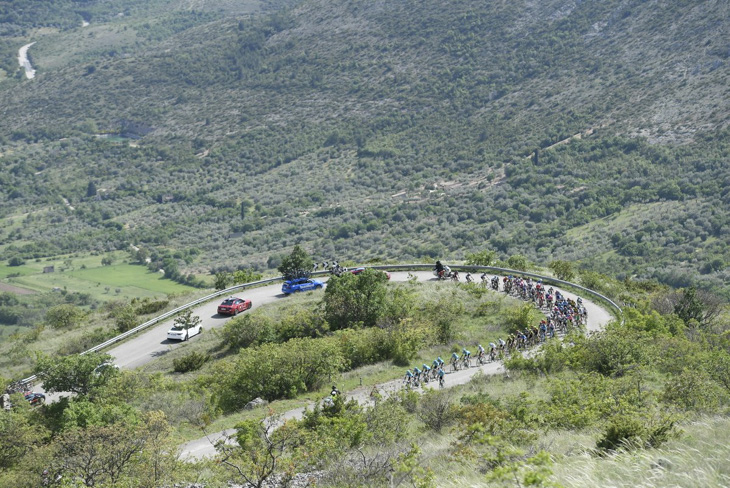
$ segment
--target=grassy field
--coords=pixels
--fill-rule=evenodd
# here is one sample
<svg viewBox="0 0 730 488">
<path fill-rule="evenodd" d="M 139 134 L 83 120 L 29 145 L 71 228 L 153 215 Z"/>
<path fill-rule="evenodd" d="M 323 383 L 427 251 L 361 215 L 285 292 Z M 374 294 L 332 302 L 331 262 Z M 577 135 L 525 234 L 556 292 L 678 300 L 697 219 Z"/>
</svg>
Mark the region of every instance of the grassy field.
<svg viewBox="0 0 730 488">
<path fill-rule="evenodd" d="M 101 266 L 101 256 L 82 255 L 60 257 L 43 260 L 29 261 L 21 266 L 0 265 L 0 279 L 4 279 L 10 284 L 41 292 L 59 288 L 82 293 L 89 293 L 95 299 L 103 301 L 138 298 L 161 298 L 168 295 L 187 293 L 195 289 L 163 278 L 160 273 L 153 272 L 142 266 L 118 262 L 108 266 Z M 54 266 L 54 273 L 43 273 L 43 267 Z M 113 253 L 113 259 L 120 261 L 124 253 Z M 8 275 L 20 273 L 20 276 L 8 278 Z"/>
</svg>

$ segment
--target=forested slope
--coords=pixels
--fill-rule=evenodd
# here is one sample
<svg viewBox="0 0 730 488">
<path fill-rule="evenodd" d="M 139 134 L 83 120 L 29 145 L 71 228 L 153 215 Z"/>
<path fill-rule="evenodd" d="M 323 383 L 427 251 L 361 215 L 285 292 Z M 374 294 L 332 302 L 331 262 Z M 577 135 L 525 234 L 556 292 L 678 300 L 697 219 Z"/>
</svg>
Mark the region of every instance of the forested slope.
<svg viewBox="0 0 730 488">
<path fill-rule="evenodd" d="M 0 83 L 0 216 L 0 258 L 37 257 L 76 251 L 124 249 L 131 243 L 156 251 L 171 248 L 196 257 L 180 266 L 199 274 L 221 266 L 273 267 L 298 242 L 322 257 L 354 260 L 444 256 L 457 259 L 474 250 L 492 247 L 503 257 L 518 253 L 540 262 L 567 258 L 608 273 L 658 278 L 673 285 L 686 285 L 703 273 L 703 285 L 723 289 L 727 280 L 728 167 L 728 4 L 718 1 L 682 2 L 617 1 L 417 2 L 306 1 L 288 6 L 283 2 L 239 7 L 223 0 L 190 10 L 173 1 L 126 9 L 121 17 L 99 15 L 87 28 L 21 26 L 12 39 L 18 44 L 38 40 L 30 52 L 39 73 L 34 81 L 12 76 Z M 559 146 L 552 145 L 579 133 L 584 137 Z"/>
</svg>

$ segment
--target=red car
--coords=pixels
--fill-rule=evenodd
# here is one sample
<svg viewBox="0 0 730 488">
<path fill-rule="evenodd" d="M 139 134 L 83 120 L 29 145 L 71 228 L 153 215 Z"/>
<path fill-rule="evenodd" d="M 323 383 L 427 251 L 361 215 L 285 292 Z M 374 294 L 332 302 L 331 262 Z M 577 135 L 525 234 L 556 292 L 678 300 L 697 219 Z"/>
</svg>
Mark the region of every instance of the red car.
<svg viewBox="0 0 730 488">
<path fill-rule="evenodd" d="M 368 268 L 362 267 L 358 267 L 360 268 L 355 268 L 351 270 L 349 270 L 352 274 L 357 275 L 363 272 L 363 271 Z M 390 273 L 385 271 L 377 270 L 382 272 L 386 275 L 388 280 L 392 279 Z"/>
<path fill-rule="evenodd" d="M 218 306 L 217 310 L 218 314 L 223 315 L 229 315 L 234 316 L 243 311 L 250 309 L 252 306 L 251 300 L 246 300 L 239 298 L 231 297 L 226 299 Z"/>
</svg>

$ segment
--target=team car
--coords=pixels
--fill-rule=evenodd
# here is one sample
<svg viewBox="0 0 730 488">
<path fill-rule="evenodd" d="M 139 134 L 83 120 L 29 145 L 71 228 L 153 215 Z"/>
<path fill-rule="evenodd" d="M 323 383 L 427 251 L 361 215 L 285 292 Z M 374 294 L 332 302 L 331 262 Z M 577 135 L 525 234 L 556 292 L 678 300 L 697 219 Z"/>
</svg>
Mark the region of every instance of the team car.
<svg viewBox="0 0 730 488">
<path fill-rule="evenodd" d="M 46 398 L 43 393 L 33 392 L 26 392 L 24 395 L 25 398 L 32 406 L 44 404 Z"/>
<path fill-rule="evenodd" d="M 231 297 L 226 299 L 218 306 L 217 310 L 218 314 L 223 315 L 230 315 L 234 316 L 243 311 L 250 309 L 252 306 L 251 300 L 234 297 Z"/>
<path fill-rule="evenodd" d="M 187 341 L 191 337 L 201 333 L 202 331 L 202 324 L 198 324 L 185 329 L 185 326 L 176 324 L 167 332 L 167 340 L 174 340 Z"/>
<path fill-rule="evenodd" d="M 282 286 L 282 293 L 287 295 L 295 292 L 302 291 L 306 291 L 323 288 L 324 284 L 322 281 L 305 278 L 296 278 L 298 279 L 289 280 L 285 281 Z"/>
<path fill-rule="evenodd" d="M 349 272 L 355 275 L 362 273 L 365 269 L 369 269 L 364 267 L 363 267 L 360 267 L 349 270 Z M 385 271 L 377 270 L 382 272 L 386 275 L 388 280 L 392 279 L 391 278 L 391 274 L 390 273 Z"/>
</svg>

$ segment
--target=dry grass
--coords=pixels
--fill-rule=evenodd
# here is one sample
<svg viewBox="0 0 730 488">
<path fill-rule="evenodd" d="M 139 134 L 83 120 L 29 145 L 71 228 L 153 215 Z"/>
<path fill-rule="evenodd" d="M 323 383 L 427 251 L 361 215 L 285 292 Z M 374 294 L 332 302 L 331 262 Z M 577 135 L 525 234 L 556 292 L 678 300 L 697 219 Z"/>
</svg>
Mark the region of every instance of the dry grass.
<svg viewBox="0 0 730 488">
<path fill-rule="evenodd" d="M 555 457 L 554 480 L 561 485 L 567 487 L 584 487 L 589 486 L 612 487 L 634 487 L 638 488 L 667 487 L 698 488 L 730 486 L 730 445 L 726 442 L 730 435 L 730 419 L 723 417 L 711 417 L 682 425 L 683 434 L 679 438 L 669 442 L 663 448 L 628 452 L 621 452 L 605 457 L 598 457 L 590 454 L 588 449 L 594 445 L 594 439 L 575 439 L 577 445 L 583 445 L 586 449 L 581 453 L 567 453 Z M 569 440 L 571 435 L 560 436 Z"/>
</svg>

